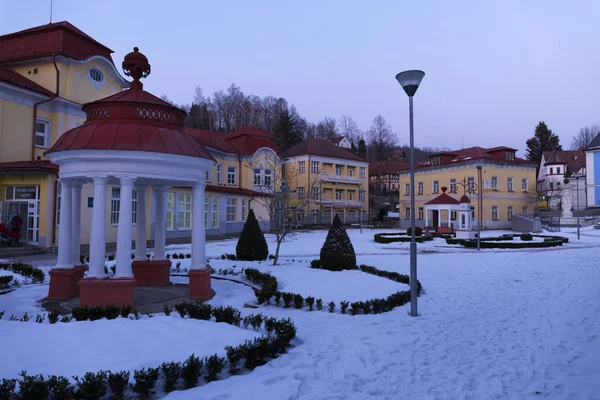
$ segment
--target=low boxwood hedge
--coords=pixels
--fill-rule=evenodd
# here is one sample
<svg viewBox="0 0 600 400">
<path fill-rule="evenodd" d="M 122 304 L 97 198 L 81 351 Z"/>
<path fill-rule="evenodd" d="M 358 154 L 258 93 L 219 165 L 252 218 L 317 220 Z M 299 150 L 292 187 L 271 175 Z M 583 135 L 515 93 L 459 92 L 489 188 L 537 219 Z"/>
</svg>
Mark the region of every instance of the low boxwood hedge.
<svg viewBox="0 0 600 400">
<path fill-rule="evenodd" d="M 411 242 L 412 238 L 402 233 L 380 233 L 374 235 L 374 242 L 385 244 L 397 242 Z M 434 236 L 430 234 L 424 234 L 426 235 L 416 237 L 415 240 L 418 243 L 422 243 L 425 241 L 432 241 L 434 238 Z"/>
<path fill-rule="evenodd" d="M 525 233 L 527 234 L 508 234 L 497 237 L 480 238 L 480 248 L 491 249 L 513 249 L 536 248 L 543 248 L 556 247 L 568 242 L 569 239 L 564 237 L 553 235 L 535 235 Z M 477 248 L 477 239 L 446 239 L 446 243 L 452 245 L 460 245 L 467 248 Z M 544 242 L 535 242 L 531 241 L 535 237 L 543 238 Z M 520 237 L 521 242 L 506 243 L 514 240 L 513 239 L 516 237 Z"/>
</svg>

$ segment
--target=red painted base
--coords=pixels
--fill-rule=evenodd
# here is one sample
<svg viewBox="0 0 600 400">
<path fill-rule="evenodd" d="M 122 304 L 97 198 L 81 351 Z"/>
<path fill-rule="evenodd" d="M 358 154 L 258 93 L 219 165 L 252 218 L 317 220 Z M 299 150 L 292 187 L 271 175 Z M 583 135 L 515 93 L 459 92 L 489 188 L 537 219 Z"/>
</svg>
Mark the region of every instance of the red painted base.
<svg viewBox="0 0 600 400">
<path fill-rule="evenodd" d="M 117 305 L 128 305 L 134 308 L 134 291 L 136 284 L 136 280 L 131 278 L 118 278 L 108 279 L 87 278 L 79 281 L 80 291 L 80 306 L 104 306 L 112 304 Z"/>
<path fill-rule="evenodd" d="M 78 281 L 83 279 L 86 269 L 85 265 L 72 268 L 55 268 L 49 271 L 50 278 L 50 282 L 48 295 L 45 300 L 66 300 L 79 295 L 79 288 Z"/>
<path fill-rule="evenodd" d="M 207 300 L 212 298 L 215 294 L 215 293 L 211 286 L 210 266 L 206 266 L 208 267 L 204 269 L 193 269 L 188 272 L 189 282 L 190 298 L 200 300 Z"/>
<path fill-rule="evenodd" d="M 138 286 L 167 286 L 170 282 L 170 274 L 171 260 L 134 260 L 131 266 Z"/>
</svg>

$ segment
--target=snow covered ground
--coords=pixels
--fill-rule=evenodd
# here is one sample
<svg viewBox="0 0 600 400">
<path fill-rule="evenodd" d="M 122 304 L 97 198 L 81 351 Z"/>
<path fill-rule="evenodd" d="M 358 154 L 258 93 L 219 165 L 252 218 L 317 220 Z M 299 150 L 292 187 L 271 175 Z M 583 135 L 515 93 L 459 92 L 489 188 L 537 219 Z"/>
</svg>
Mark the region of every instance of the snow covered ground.
<svg viewBox="0 0 600 400">
<path fill-rule="evenodd" d="M 270 316 L 291 318 L 298 328 L 298 338 L 290 352 L 248 374 L 210 383 L 199 388 L 171 393 L 167 399 L 537 399 L 600 399 L 600 230 L 585 228 L 578 243 L 574 228 L 558 233 L 570 238 L 571 243 L 556 248 L 536 250 L 473 250 L 447 246 L 442 239 L 419 244 L 418 270 L 424 291 L 418 302 L 420 318 L 409 317 L 409 304 L 384 314 L 352 316 L 323 312 L 268 307 L 258 310 Z M 75 354 L 86 344 L 104 340 L 114 345 L 121 334 L 126 338 L 134 332 L 148 331 L 143 341 L 160 348 L 165 360 L 152 353 L 145 354 L 134 346 L 119 345 L 112 367 L 110 361 L 111 346 L 104 348 L 106 362 L 93 369 L 93 362 L 80 367 L 87 370 L 132 368 L 186 356 L 195 349 L 181 345 L 179 332 L 190 333 L 200 344 L 206 335 L 229 336 L 227 332 L 215 330 L 196 335 L 192 321 L 157 317 L 140 321 L 122 321 L 109 336 L 96 335 L 94 327 L 104 327 L 119 321 L 103 321 L 63 324 L 73 331 L 59 332 L 66 337 L 77 336 L 74 349 L 66 339 L 58 349 L 48 341 L 23 339 L 57 334 L 53 325 L 4 321 L 6 317 L 0 323 L 0 335 L 4 342 L 19 344 L 4 351 L 17 353 L 10 363 L 0 362 L 0 377 L 12 376 L 20 368 L 45 372 L 43 361 L 55 357 L 54 373 L 84 373 L 69 369 L 69 350 Z M 267 262 L 252 265 L 276 275 L 282 289 L 320 297 L 326 300 L 350 300 L 355 293 L 360 300 L 375 296 L 383 297 L 406 286 L 364 274 L 354 279 L 352 270 L 339 274 L 347 277 L 336 281 L 334 273 L 308 269 L 308 261 L 317 257 L 326 231 L 296 234 L 282 245 L 281 266 L 272 266 Z M 373 240 L 373 233 L 384 231 L 349 230 L 359 263 L 405 274 L 409 273 L 408 243 L 376 244 Z M 6 309 L 7 315 L 40 312 L 36 299 L 43 297 L 48 286 L 32 285 L 0 297 L 0 310 Z M 211 304 L 232 305 L 247 313 L 258 311 L 240 308 L 254 298 L 251 288 L 226 281 L 212 280 L 217 293 Z M 214 268 L 241 267 L 246 263 L 213 259 L 225 253 L 234 253 L 236 239 L 207 243 L 207 253 Z M 189 252 L 189 245 L 169 246 L 169 252 Z M 267 236 L 270 252 L 274 253 L 274 237 Z M 222 349 L 224 343 L 215 343 L 209 354 Z M 489 231 L 484 236 L 496 236 L 507 232 Z M 25 346 L 35 347 L 26 355 L 22 353 Z M 183 269 L 189 260 L 179 260 Z M 181 276 L 173 281 L 186 281 Z M 245 334 L 250 332 L 231 327 Z"/>
</svg>

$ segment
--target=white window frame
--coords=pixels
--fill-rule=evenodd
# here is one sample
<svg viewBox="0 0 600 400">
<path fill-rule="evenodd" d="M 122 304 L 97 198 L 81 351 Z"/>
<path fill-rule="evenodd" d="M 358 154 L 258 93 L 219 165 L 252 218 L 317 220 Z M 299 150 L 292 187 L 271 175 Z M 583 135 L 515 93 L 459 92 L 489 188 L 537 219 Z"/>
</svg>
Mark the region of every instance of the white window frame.
<svg viewBox="0 0 600 400">
<path fill-rule="evenodd" d="M 335 189 L 334 196 L 335 196 L 335 200 L 342 200 L 342 195 L 343 191 L 340 189 Z"/>
<path fill-rule="evenodd" d="M 348 168 L 348 175 L 349 177 L 353 177 L 354 175 L 354 170 L 352 168 Z"/>
<path fill-rule="evenodd" d="M 319 188 L 315 187 L 312 187 L 311 190 L 311 199 L 319 199 Z"/>
<path fill-rule="evenodd" d="M 237 167 L 235 166 L 228 166 L 227 169 L 227 184 L 232 186 L 237 185 Z"/>
<path fill-rule="evenodd" d="M 367 192 L 363 189 L 360 189 L 359 194 L 359 201 L 365 201 L 366 193 Z"/>
<path fill-rule="evenodd" d="M 205 176 L 207 184 L 208 182 L 209 184 L 212 180 L 212 173 L 211 169 L 208 169 L 206 172 Z"/>
<path fill-rule="evenodd" d="M 527 214 L 528 212 L 528 206 L 523 206 L 522 208 L 522 212 L 523 214 Z"/>
<path fill-rule="evenodd" d="M 359 177 L 363 179 L 366 178 L 366 167 L 360 167 L 359 170 Z"/>
<path fill-rule="evenodd" d="M 338 176 L 342 176 L 342 170 L 343 166 L 341 165 L 337 165 L 336 163 L 335 168 L 335 175 Z"/>
<path fill-rule="evenodd" d="M 405 207 L 404 212 L 405 210 L 405 219 L 410 219 L 411 217 L 411 211 L 410 207 Z"/>
<path fill-rule="evenodd" d="M 418 218 L 419 220 L 423 220 L 424 218 L 424 207 L 418 207 Z"/>
<path fill-rule="evenodd" d="M 253 182 L 254 186 L 260 186 L 261 184 L 261 168 L 254 168 L 253 171 Z"/>
<path fill-rule="evenodd" d="M 492 176 L 491 179 L 491 189 L 495 191 L 499 190 L 498 189 L 498 177 L 494 176 Z"/>
<path fill-rule="evenodd" d="M 247 201 L 246 199 L 242 199 L 241 202 L 241 221 L 244 222 L 246 221 L 247 215 Z"/>
<path fill-rule="evenodd" d="M 35 147 L 40 148 L 48 148 L 50 140 L 50 121 L 42 118 L 36 118 L 35 131 L 36 129 L 35 138 Z M 38 124 L 43 124 L 45 131 L 43 132 L 38 132 Z M 44 141 L 42 145 L 37 144 L 37 140 L 40 136 Z"/>
<path fill-rule="evenodd" d="M 212 201 L 211 208 L 211 215 L 212 221 L 211 225 L 213 229 L 217 229 L 219 226 L 219 196 L 212 196 L 211 201 Z"/>
<path fill-rule="evenodd" d="M 512 219 L 512 218 L 514 211 L 514 207 L 512 206 L 508 206 L 507 209 L 507 218 L 510 222 Z"/>
<path fill-rule="evenodd" d="M 119 222 L 120 202 L 120 186 L 113 186 L 111 189 L 111 198 L 110 221 L 110 226 L 118 226 Z M 135 226 L 137 221 L 137 190 L 133 189 L 132 192 L 132 225 Z"/>
<path fill-rule="evenodd" d="M 271 169 L 264 169 L 263 172 L 263 183 L 265 187 L 270 188 L 273 186 L 273 173 Z"/>
<path fill-rule="evenodd" d="M 311 173 L 319 173 L 319 162 L 317 161 L 311 161 Z"/>
<path fill-rule="evenodd" d="M 409 183 L 405 183 L 404 186 L 404 195 L 410 195 L 410 185 Z"/>
<path fill-rule="evenodd" d="M 473 177 L 468 177 L 467 180 L 467 189 L 468 191 L 472 191 L 474 189 L 472 189 L 475 185 L 475 178 Z"/>
<path fill-rule="evenodd" d="M 192 230 L 192 197 L 191 193 L 179 192 L 177 200 L 178 206 L 178 230 Z"/>
<path fill-rule="evenodd" d="M 217 164 L 216 169 L 216 176 L 217 184 L 222 184 L 222 164 Z"/>
<path fill-rule="evenodd" d="M 353 192 L 349 191 L 350 192 L 347 192 L 348 201 L 352 201 L 353 199 Z"/>
<path fill-rule="evenodd" d="M 417 194 L 419 195 L 422 195 L 423 193 L 423 182 L 418 182 L 418 190 Z"/>
<path fill-rule="evenodd" d="M 456 179 L 450 179 L 449 182 L 449 188 L 451 193 L 455 193 L 457 192 L 457 188 Z"/>
<path fill-rule="evenodd" d="M 514 191 L 514 179 L 511 177 L 510 176 L 507 180 L 507 191 L 512 192 Z"/>
<path fill-rule="evenodd" d="M 499 219 L 498 210 L 498 206 L 492 206 L 492 220 L 494 221 L 498 221 Z"/>
<path fill-rule="evenodd" d="M 231 197 L 227 197 L 226 214 L 226 222 L 229 223 L 236 222 L 237 210 L 237 198 Z"/>
<path fill-rule="evenodd" d="M 305 197 L 305 187 L 299 187 L 297 188 L 298 198 L 300 199 L 304 199 Z"/>
<path fill-rule="evenodd" d="M 205 195 L 204 198 L 204 221 L 205 229 L 209 229 L 210 227 L 210 216 L 211 200 L 211 196 L 209 195 Z"/>
<path fill-rule="evenodd" d="M 527 191 L 528 189 L 528 179 L 526 178 L 522 178 L 522 190 L 523 190 Z"/>
<path fill-rule="evenodd" d="M 176 192 L 167 192 L 167 202 L 166 227 L 167 231 L 175 231 L 175 206 Z"/>
<path fill-rule="evenodd" d="M 457 220 L 457 211 L 453 210 L 451 210 L 450 213 L 450 219 L 453 220 Z"/>
<path fill-rule="evenodd" d="M 60 183 L 57 185 L 56 204 L 56 227 L 60 226 L 60 221 L 61 203 L 61 197 L 62 189 Z"/>
<path fill-rule="evenodd" d="M 305 161 L 299 161 L 298 166 L 298 173 L 300 174 L 304 174 L 305 172 Z"/>
<path fill-rule="evenodd" d="M 434 180 L 432 183 L 432 193 L 435 194 L 439 193 L 439 182 L 438 180 Z"/>
</svg>

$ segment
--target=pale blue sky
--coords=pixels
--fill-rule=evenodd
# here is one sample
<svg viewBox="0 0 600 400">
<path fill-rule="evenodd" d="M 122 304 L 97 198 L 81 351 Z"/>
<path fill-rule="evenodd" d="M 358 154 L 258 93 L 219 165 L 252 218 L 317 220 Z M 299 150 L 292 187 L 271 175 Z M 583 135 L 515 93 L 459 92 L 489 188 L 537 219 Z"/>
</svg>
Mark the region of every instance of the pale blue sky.
<svg viewBox="0 0 600 400">
<path fill-rule="evenodd" d="M 415 98 L 415 145 L 460 148 L 463 136 L 465 147 L 506 145 L 517 148 L 521 156 L 538 120 L 545 120 L 566 148 L 581 126 L 600 122 L 600 57 L 598 53 L 600 2 L 594 1 L 401 1 L 333 1 L 323 0 L 279 1 L 256 0 L 250 1 L 115 1 L 54 0 L 54 21 L 67 20 L 115 51 L 113 58 L 119 67 L 124 55 L 137 45 L 152 63 L 152 73 L 146 81 L 146 89 L 158 95 L 166 94 L 177 103 L 191 103 L 195 84 L 201 86 L 206 95 L 235 83 L 246 93 L 286 97 L 309 121 L 316 122 L 325 116 L 338 117 L 349 113 L 365 131 L 375 116 L 381 114 L 387 119 L 402 142 L 408 142 L 408 99 L 393 76 L 404 69 L 422 69 L 427 73 Z M 49 0 L 0 0 L 0 35 L 49 22 Z"/>
</svg>

